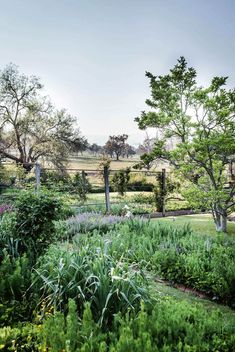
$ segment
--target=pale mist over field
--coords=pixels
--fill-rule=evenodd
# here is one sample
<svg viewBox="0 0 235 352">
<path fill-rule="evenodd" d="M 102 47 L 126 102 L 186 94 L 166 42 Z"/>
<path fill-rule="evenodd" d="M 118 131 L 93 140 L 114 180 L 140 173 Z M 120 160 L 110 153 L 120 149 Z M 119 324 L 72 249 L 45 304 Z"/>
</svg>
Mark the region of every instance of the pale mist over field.
<svg viewBox="0 0 235 352">
<path fill-rule="evenodd" d="M 196 68 L 199 74 L 199 82 L 205 84 L 214 75 L 229 75 L 229 84 L 235 85 L 235 45 L 234 38 L 235 2 L 231 0 L 220 1 L 210 0 L 191 1 L 187 0 L 145 0 L 92 0 L 42 0 L 38 1 L 26 0 L 12 0 L 10 1 L 1 1 L 0 26 L 0 38 L 2 45 L 0 60 L 1 69 L 10 62 L 17 64 L 22 72 L 39 76 L 45 85 L 46 93 L 50 95 L 56 106 L 65 108 L 72 114 L 76 115 L 82 132 L 90 142 L 104 143 L 109 135 L 125 133 L 130 135 L 129 142 L 137 145 L 146 135 L 139 131 L 134 120 L 145 107 L 145 99 L 149 97 L 148 79 L 144 76 L 146 70 L 156 74 L 166 74 L 180 56 L 184 55 L 190 65 Z"/>
</svg>

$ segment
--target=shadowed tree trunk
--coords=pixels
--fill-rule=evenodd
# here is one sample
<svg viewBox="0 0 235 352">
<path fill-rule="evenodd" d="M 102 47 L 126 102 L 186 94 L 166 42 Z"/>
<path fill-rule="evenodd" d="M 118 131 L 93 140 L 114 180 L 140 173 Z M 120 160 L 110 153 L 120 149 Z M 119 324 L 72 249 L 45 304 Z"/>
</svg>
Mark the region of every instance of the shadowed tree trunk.
<svg viewBox="0 0 235 352">
<path fill-rule="evenodd" d="M 212 209 L 213 216 L 215 225 L 216 227 L 216 231 L 219 232 L 227 232 L 227 213 L 224 209 L 220 208 L 217 204 L 215 204 Z"/>
</svg>

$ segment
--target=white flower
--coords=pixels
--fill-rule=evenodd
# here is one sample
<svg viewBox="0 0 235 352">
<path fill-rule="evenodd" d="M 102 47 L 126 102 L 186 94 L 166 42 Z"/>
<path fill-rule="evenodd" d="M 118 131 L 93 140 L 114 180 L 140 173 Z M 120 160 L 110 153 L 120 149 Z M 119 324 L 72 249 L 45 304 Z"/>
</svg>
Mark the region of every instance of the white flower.
<svg viewBox="0 0 235 352">
<path fill-rule="evenodd" d="M 127 214 L 126 212 L 125 217 L 129 218 L 132 217 L 133 213 L 132 215 L 131 211 L 127 211 Z"/>
</svg>

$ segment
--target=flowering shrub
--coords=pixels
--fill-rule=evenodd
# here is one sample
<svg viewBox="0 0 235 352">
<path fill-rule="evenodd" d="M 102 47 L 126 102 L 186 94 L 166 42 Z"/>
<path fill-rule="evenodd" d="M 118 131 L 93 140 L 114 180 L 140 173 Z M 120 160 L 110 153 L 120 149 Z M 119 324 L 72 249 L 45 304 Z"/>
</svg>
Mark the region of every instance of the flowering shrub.
<svg viewBox="0 0 235 352">
<path fill-rule="evenodd" d="M 127 205 L 126 204 L 123 208 L 123 215 L 127 218 L 131 218 L 133 215 L 131 211 L 129 206 Z"/>
<path fill-rule="evenodd" d="M 118 223 L 122 222 L 126 220 L 126 218 L 122 216 L 110 215 L 104 215 L 100 213 L 82 213 L 68 219 L 67 222 L 68 227 L 68 231 L 70 235 L 74 235 L 80 232 L 84 233 L 87 232 L 97 229 L 103 232 L 107 232 L 109 229 L 113 227 Z"/>
<path fill-rule="evenodd" d="M 1 204 L 0 207 L 0 215 L 1 217 L 4 213 L 8 212 L 12 212 L 13 211 L 13 207 L 11 205 L 7 204 Z"/>
</svg>

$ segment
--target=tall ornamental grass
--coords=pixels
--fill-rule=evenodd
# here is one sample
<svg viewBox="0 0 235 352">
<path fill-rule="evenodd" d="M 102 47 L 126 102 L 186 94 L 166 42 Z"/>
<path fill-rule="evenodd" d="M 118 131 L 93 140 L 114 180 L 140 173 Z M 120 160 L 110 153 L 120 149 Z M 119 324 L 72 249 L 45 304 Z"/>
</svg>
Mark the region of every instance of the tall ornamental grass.
<svg viewBox="0 0 235 352">
<path fill-rule="evenodd" d="M 40 301 L 47 310 L 51 308 L 66 311 L 69 298 L 75 299 L 79 311 L 81 314 L 85 302 L 89 301 L 95 319 L 101 326 L 108 326 L 113 319 L 113 315 L 119 312 L 123 314 L 129 310 L 139 310 L 141 300 L 145 301 L 149 300 L 149 295 L 146 288 L 147 284 L 141 272 L 132 270 L 125 261 L 121 260 L 117 261 L 110 255 L 108 246 L 104 243 L 99 247 L 94 245 L 88 241 L 86 245 L 66 244 L 59 246 L 51 246 L 45 255 L 39 259 L 34 276 L 34 290 L 40 291 Z"/>
</svg>

